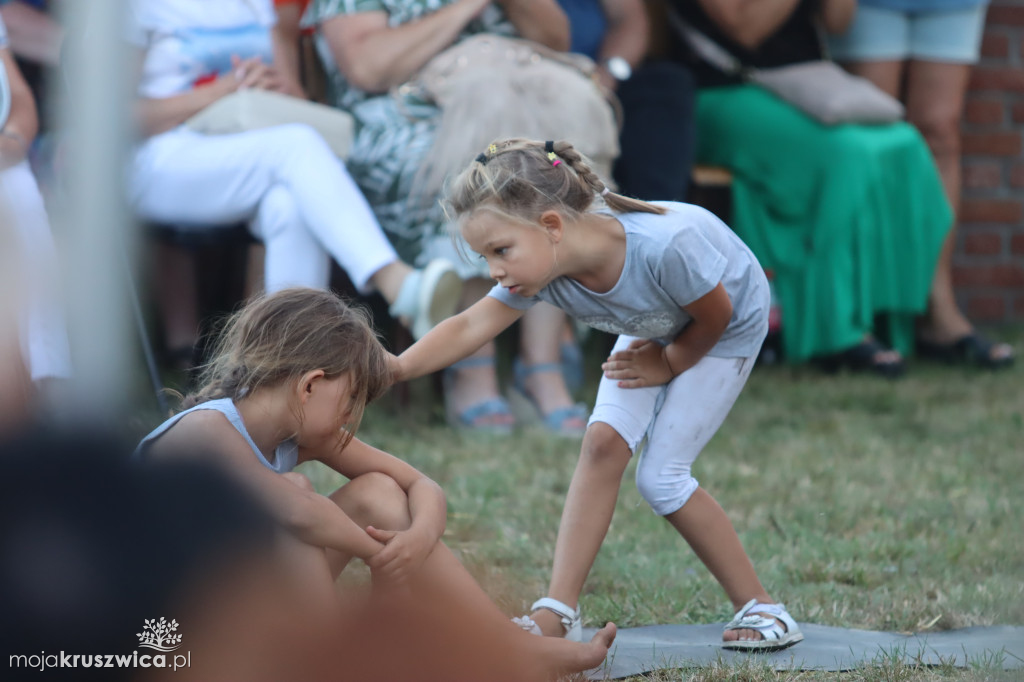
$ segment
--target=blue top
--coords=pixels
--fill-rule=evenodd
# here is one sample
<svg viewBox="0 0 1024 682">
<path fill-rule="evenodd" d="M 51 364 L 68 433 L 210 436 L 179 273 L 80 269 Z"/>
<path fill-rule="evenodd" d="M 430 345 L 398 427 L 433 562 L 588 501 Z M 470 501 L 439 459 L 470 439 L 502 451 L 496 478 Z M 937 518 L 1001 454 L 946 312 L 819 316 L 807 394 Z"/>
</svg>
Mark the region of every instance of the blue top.
<svg viewBox="0 0 1024 682">
<path fill-rule="evenodd" d="M 988 4 L 989 0 L 859 0 L 859 4 L 885 9 L 912 13 L 919 12 L 953 11 L 972 8 L 982 5 Z"/>
<path fill-rule="evenodd" d="M 275 450 L 274 463 L 269 462 L 252 439 L 247 430 L 241 416 L 233 402 L 230 398 L 223 398 L 202 403 L 171 417 L 141 440 L 132 457 L 140 458 L 144 455 L 147 448 L 186 415 L 198 410 L 214 410 L 222 413 L 236 430 L 243 436 L 250 446 L 258 460 L 266 467 L 278 473 L 284 473 L 290 471 L 297 465 L 298 455 L 298 445 L 292 440 L 281 443 Z"/>
<path fill-rule="evenodd" d="M 584 54 L 597 62 L 600 48 L 608 29 L 608 21 L 600 0 L 558 0 L 559 4 L 568 17 L 571 37 L 570 52 Z"/>
<path fill-rule="evenodd" d="M 488 295 L 515 309 L 526 310 L 541 300 L 555 305 L 585 324 L 607 332 L 654 340 L 664 345 L 670 343 L 692 319 L 683 308 L 703 296 L 722 283 L 732 302 L 733 312 L 729 325 L 708 355 L 716 357 L 749 357 L 757 353 L 767 333 L 770 295 L 766 277 L 754 254 L 723 222 L 707 210 L 691 204 L 671 202 L 652 202 L 669 210 L 665 215 L 638 212 L 613 215 L 624 228 L 626 240 L 625 262 L 617 283 L 608 292 L 594 292 L 570 277 L 558 277 L 530 298 L 511 293 L 499 284 Z"/>
</svg>

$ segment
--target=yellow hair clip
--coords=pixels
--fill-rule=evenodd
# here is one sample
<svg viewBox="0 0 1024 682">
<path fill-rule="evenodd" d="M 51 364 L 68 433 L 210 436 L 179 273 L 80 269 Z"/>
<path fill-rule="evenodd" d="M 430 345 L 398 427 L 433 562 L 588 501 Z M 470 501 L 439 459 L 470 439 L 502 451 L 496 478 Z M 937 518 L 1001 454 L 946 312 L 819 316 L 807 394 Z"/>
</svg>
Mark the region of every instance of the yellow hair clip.
<svg viewBox="0 0 1024 682">
<path fill-rule="evenodd" d="M 490 144 L 488 148 L 488 153 L 493 156 L 497 153 L 498 149 L 496 145 L 494 144 Z"/>
</svg>

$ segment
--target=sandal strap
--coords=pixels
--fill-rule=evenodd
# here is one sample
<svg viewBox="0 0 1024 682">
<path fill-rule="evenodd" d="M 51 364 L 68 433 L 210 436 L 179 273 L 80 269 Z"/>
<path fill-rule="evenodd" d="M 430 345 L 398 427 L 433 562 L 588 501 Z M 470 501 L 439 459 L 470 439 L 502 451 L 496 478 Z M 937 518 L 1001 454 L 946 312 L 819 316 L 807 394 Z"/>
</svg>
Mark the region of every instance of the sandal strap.
<svg viewBox="0 0 1024 682">
<path fill-rule="evenodd" d="M 518 616 L 511 619 L 513 623 L 528 633 L 542 636 L 543 634 L 539 626 L 532 619 L 529 615 Z"/>
<path fill-rule="evenodd" d="M 466 369 L 478 368 L 488 366 L 494 366 L 496 363 L 496 357 L 490 354 L 489 356 L 469 357 L 465 358 L 454 363 L 449 366 L 445 371 L 456 371 Z"/>
<path fill-rule="evenodd" d="M 735 613 L 734 619 L 725 626 L 724 630 L 752 629 L 759 631 L 765 641 L 776 641 L 788 634 L 799 632 L 799 626 L 781 603 L 767 604 L 758 602 L 756 599 L 752 599 Z"/>
<path fill-rule="evenodd" d="M 562 625 L 565 627 L 567 632 L 580 620 L 580 613 L 579 609 L 574 609 L 561 601 L 548 597 L 543 597 L 532 604 L 531 611 L 543 609 L 553 612 L 560 617 Z"/>
</svg>

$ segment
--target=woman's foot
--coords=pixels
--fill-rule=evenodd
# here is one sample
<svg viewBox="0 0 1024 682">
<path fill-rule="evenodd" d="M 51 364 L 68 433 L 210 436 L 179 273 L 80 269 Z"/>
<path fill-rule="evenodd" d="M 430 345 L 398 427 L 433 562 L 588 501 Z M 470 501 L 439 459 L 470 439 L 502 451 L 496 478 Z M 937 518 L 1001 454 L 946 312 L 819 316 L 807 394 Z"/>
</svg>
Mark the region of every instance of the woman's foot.
<svg viewBox="0 0 1024 682">
<path fill-rule="evenodd" d="M 582 437 L 587 427 L 588 414 L 585 407 L 573 402 L 564 380 L 561 363 L 547 363 L 528 365 L 518 358 L 514 362 L 514 383 L 516 388 L 537 410 L 545 427 L 553 433 L 569 437 Z"/>
<path fill-rule="evenodd" d="M 389 312 L 391 316 L 400 319 L 417 340 L 440 322 L 454 314 L 462 289 L 462 282 L 451 263 L 442 259 L 434 259 L 424 268 L 406 272 L 396 293 L 382 289 L 386 299 L 391 294 Z"/>
<path fill-rule="evenodd" d="M 867 336 L 859 343 L 852 347 L 840 352 L 825 356 L 819 359 L 819 363 L 823 370 L 830 373 L 834 373 L 846 368 L 853 372 L 871 373 L 888 378 L 897 378 L 905 372 L 905 363 L 900 353 L 884 346 L 871 336 Z"/>
<path fill-rule="evenodd" d="M 444 371 L 445 407 L 449 423 L 458 428 L 499 433 L 509 433 L 515 425 L 515 419 L 505 400 L 498 391 L 494 356 L 471 356 Z"/>
<path fill-rule="evenodd" d="M 923 331 L 919 331 L 916 342 L 916 352 L 922 358 L 953 365 L 970 365 L 987 369 L 999 369 L 1011 366 L 1015 359 L 1014 349 L 1008 344 L 993 342 L 973 329 L 957 336 L 930 333 Z"/>
</svg>

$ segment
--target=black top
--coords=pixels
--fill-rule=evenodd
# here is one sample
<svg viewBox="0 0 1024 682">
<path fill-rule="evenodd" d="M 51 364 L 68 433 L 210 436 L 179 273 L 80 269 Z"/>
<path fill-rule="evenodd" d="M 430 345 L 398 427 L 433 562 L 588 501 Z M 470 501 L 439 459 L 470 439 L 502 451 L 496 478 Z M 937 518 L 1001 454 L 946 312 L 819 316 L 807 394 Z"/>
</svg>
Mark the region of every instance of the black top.
<svg viewBox="0 0 1024 682">
<path fill-rule="evenodd" d="M 821 0 L 801 0 L 792 13 L 773 35 L 769 37 L 756 49 L 750 50 L 732 40 L 709 18 L 697 0 L 669 0 L 672 9 L 686 22 L 731 54 L 747 67 L 768 68 L 821 59 L 824 55 L 816 23 Z M 738 76 L 726 74 L 695 56 L 676 31 L 672 31 L 673 54 L 676 59 L 690 65 L 696 78 L 699 87 L 709 87 L 738 84 L 742 79 Z"/>
</svg>

